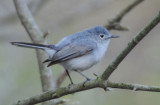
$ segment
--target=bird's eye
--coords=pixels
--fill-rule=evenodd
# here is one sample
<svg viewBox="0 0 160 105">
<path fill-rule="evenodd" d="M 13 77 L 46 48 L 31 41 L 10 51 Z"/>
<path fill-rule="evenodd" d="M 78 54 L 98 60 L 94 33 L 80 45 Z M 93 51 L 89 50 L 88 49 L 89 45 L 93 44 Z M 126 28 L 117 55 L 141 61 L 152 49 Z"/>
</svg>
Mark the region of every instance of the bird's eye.
<svg viewBox="0 0 160 105">
<path fill-rule="evenodd" d="M 102 34 L 98 35 L 101 37 L 99 38 L 104 38 L 104 35 Z"/>
</svg>

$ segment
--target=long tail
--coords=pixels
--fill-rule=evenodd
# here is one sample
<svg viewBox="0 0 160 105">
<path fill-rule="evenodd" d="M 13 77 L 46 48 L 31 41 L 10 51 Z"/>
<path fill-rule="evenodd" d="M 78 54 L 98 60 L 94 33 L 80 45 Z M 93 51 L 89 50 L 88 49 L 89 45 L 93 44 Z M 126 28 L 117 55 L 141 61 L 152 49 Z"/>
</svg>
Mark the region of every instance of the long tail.
<svg viewBox="0 0 160 105">
<path fill-rule="evenodd" d="M 56 52 L 55 47 L 54 45 L 50 45 L 36 44 L 32 43 L 20 42 L 11 42 L 12 45 L 16 45 L 16 46 L 30 48 L 41 49 L 45 51 L 49 56 L 51 59 L 52 57 L 55 53 Z"/>
<path fill-rule="evenodd" d="M 32 43 L 20 42 L 11 42 L 12 45 L 15 45 L 21 47 L 33 48 L 40 49 L 47 49 L 45 48 L 53 49 L 48 45 L 36 44 Z"/>
</svg>

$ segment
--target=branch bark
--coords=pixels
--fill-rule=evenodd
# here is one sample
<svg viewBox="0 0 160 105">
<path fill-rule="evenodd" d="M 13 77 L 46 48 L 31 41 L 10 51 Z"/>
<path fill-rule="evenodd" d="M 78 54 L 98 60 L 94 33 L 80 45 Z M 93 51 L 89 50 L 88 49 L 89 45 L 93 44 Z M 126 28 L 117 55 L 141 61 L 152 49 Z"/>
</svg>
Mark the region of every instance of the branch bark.
<svg viewBox="0 0 160 105">
<path fill-rule="evenodd" d="M 68 94 L 72 94 L 73 93 L 82 91 L 94 88 L 103 88 L 105 89 L 109 87 L 112 88 L 126 89 L 136 91 L 145 91 L 156 92 L 160 92 L 160 87 L 154 86 L 150 86 L 137 84 L 121 83 L 117 83 L 106 81 L 101 80 L 103 79 L 95 79 L 97 80 L 90 81 L 85 84 L 85 86 L 84 88 L 83 83 L 78 84 L 74 85 L 71 87 L 57 88 L 59 89 L 55 90 L 49 91 L 33 97 L 19 101 L 14 105 L 30 105 L 35 104 L 46 101 L 51 99 L 55 99 Z"/>
<path fill-rule="evenodd" d="M 30 10 L 29 10 L 27 5 L 25 1 L 26 0 L 14 0 L 14 2 L 16 9 L 18 15 L 20 20 L 21 20 L 21 22 L 29 36 L 33 43 L 45 44 L 47 43 L 44 38 L 43 34 L 40 30 L 31 14 Z M 40 77 L 41 81 L 42 89 L 43 92 L 48 91 L 52 89 L 54 89 L 55 85 L 53 80 L 52 73 L 51 69 L 47 67 L 47 65 L 42 63 L 47 57 L 47 56 L 43 51 L 37 50 L 36 51 L 39 67 Z"/>
<path fill-rule="evenodd" d="M 103 88 L 106 90 L 107 87 L 115 88 L 126 89 L 134 90 L 151 91 L 160 92 L 160 87 L 149 86 L 133 84 L 117 83 L 113 83 L 108 81 L 108 78 L 115 69 L 135 46 L 153 29 L 160 21 L 160 11 L 151 22 L 137 35 L 119 55 L 113 63 L 109 65 L 107 69 L 104 72 L 101 77 L 98 78 L 94 80 L 86 82 L 85 86 L 82 85 L 84 85 L 83 83 L 72 85 L 74 86 L 69 87 L 59 88 L 56 90 L 52 90 L 41 94 L 24 100 L 18 101 L 16 105 L 29 105 L 34 104 L 45 101 L 52 99 L 58 98 L 65 95 L 73 93 L 90 89 L 95 88 Z"/>
</svg>

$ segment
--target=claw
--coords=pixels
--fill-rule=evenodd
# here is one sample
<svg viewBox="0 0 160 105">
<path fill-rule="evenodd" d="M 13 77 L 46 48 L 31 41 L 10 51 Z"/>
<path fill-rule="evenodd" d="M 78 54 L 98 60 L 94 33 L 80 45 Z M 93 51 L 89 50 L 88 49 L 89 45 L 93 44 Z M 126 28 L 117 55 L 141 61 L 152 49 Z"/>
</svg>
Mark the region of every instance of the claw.
<svg viewBox="0 0 160 105">
<path fill-rule="evenodd" d="M 72 83 L 68 85 L 68 88 L 70 88 L 75 84 Z"/>
<path fill-rule="evenodd" d="M 87 78 L 83 83 L 83 87 L 85 87 L 86 82 L 90 81 L 92 79 Z"/>
</svg>

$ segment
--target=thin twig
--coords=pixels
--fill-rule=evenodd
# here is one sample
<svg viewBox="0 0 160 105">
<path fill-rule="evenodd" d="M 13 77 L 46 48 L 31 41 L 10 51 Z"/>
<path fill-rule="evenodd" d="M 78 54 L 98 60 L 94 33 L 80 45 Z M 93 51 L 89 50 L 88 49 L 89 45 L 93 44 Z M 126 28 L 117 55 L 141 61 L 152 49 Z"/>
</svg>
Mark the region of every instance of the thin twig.
<svg viewBox="0 0 160 105">
<path fill-rule="evenodd" d="M 125 83 L 121 83 L 109 82 L 108 80 L 107 86 L 111 88 L 125 89 L 136 91 L 145 91 L 156 92 L 160 92 L 160 86 L 150 86 L 138 84 Z"/>
<path fill-rule="evenodd" d="M 59 87 L 66 77 L 67 76 L 66 71 L 62 71 L 62 72 L 58 77 L 56 81 L 56 87 Z"/>
<path fill-rule="evenodd" d="M 136 0 L 133 2 L 125 8 L 123 9 L 125 10 L 123 10 L 114 18 L 109 21 L 110 22 L 103 27 L 107 28 L 109 30 L 114 30 L 112 29 L 119 30 L 127 30 L 127 28 L 123 26 L 122 26 L 119 24 L 123 17 L 134 8 L 143 1 L 145 0 Z"/>
</svg>

